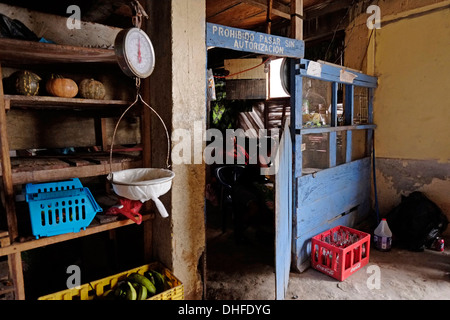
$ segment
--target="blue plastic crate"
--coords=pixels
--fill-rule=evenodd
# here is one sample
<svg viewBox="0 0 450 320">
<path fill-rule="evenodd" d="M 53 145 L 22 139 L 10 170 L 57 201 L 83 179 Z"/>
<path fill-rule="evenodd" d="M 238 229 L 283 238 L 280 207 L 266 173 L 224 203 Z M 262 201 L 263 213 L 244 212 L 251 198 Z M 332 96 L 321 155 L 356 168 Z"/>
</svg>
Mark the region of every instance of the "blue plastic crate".
<svg viewBox="0 0 450 320">
<path fill-rule="evenodd" d="M 77 178 L 65 181 L 35 184 L 30 183 L 25 185 L 25 196 L 29 206 L 31 225 L 33 235 L 37 238 L 47 236 L 51 236 L 84 230 L 90 224 L 97 213 L 103 210 L 96 202 L 88 188 L 82 186 L 81 181 Z"/>
</svg>

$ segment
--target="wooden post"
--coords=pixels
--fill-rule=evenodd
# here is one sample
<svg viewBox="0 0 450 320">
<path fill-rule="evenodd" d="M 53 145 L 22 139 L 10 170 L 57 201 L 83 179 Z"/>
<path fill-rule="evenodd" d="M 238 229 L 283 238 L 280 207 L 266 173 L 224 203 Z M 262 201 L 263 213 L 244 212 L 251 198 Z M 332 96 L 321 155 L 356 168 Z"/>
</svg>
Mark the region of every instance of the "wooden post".
<svg viewBox="0 0 450 320">
<path fill-rule="evenodd" d="M 336 131 L 333 131 L 329 132 L 329 148 L 328 167 L 331 168 L 336 166 L 336 162 L 337 148 L 336 144 L 337 140 L 337 133 Z"/>
<path fill-rule="evenodd" d="M 337 118 L 337 111 L 338 91 L 338 83 L 336 82 L 332 82 L 332 93 L 331 112 L 331 116 L 330 114 L 331 122 L 331 127 L 335 127 L 338 125 Z"/>
<path fill-rule="evenodd" d="M 369 96 L 368 97 L 368 122 L 369 124 L 373 124 L 373 106 L 374 92 L 374 88 L 369 88 L 368 91 Z M 372 152 L 373 144 L 373 129 L 368 129 L 366 135 L 366 156 L 370 156 Z"/>
<path fill-rule="evenodd" d="M 142 153 L 143 167 L 150 168 L 152 164 L 151 153 L 151 124 L 152 114 L 148 107 L 143 107 L 142 122 L 141 131 L 143 152 Z M 152 248 L 153 236 L 153 227 L 152 218 L 142 222 L 143 226 L 144 255 L 144 260 L 150 262 L 153 256 Z M 141 80 L 141 93 L 143 100 L 150 104 L 150 84 L 149 77 L 145 79 Z M 142 208 L 147 212 L 151 211 L 153 207 L 151 201 L 147 201 Z M 147 32 L 147 28 L 148 24 L 143 19 L 142 29 Z M 140 2 L 145 11 L 146 7 L 145 1 L 140 1 Z"/>
<path fill-rule="evenodd" d="M 15 300 L 25 300 L 24 280 L 23 273 L 21 253 L 15 253 L 8 255 L 8 261 L 11 277 L 14 284 Z"/>
<path fill-rule="evenodd" d="M 4 197 L 3 199 L 6 213 L 10 242 L 13 243 L 18 236 L 17 218 L 15 211 L 15 203 L 10 156 L 9 151 L 9 143 L 7 131 L 7 123 L 3 87 L 2 81 L 0 81 L 0 135 L 2 170 Z M 16 300 L 25 300 L 23 271 L 22 266 L 21 253 L 15 253 L 8 256 L 8 262 L 10 270 L 10 273 L 14 283 L 15 297 Z M 0 65 L 0 75 L 2 75 L 2 70 Z"/>
<path fill-rule="evenodd" d="M 303 165 L 302 160 L 302 150 L 295 150 L 296 147 L 302 145 L 302 135 L 296 134 L 295 129 L 301 129 L 302 125 L 302 78 L 297 76 L 296 75 L 297 69 L 295 64 L 298 63 L 293 61 L 290 66 L 291 70 L 291 124 L 292 136 L 295 141 L 293 145 L 293 151 L 295 155 L 294 166 L 293 192 L 296 192 L 296 178 L 302 176 L 302 169 Z M 299 40 L 303 40 L 303 23 L 302 19 L 303 11 L 303 0 L 291 0 L 290 6 L 291 16 L 291 38 Z M 295 203 L 294 208 L 295 210 Z"/>
<path fill-rule="evenodd" d="M 267 21 L 266 32 L 267 34 L 271 34 L 271 18 L 272 14 L 273 0 L 267 0 L 267 12 L 266 23 Z"/>
<path fill-rule="evenodd" d="M 296 38 L 294 39 L 302 40 L 303 38 L 303 0 L 291 0 L 290 9 L 291 7 L 291 38 Z"/>
<path fill-rule="evenodd" d="M 6 213 L 9 234 L 11 242 L 14 242 L 18 235 L 17 220 L 15 212 L 15 203 L 10 157 L 9 143 L 7 131 L 7 124 L 5 104 L 4 99 L 3 84 L 0 80 L 0 141 L 2 168 L 2 174 L 4 195 L 3 199 Z M 2 75 L 2 70 L 0 65 L 0 75 Z"/>
<path fill-rule="evenodd" d="M 353 125 L 354 109 L 354 86 L 345 84 L 345 94 L 344 117 L 345 125 L 349 126 Z M 352 130 L 346 130 L 346 155 L 345 159 L 346 163 L 351 162 L 352 152 Z"/>
</svg>

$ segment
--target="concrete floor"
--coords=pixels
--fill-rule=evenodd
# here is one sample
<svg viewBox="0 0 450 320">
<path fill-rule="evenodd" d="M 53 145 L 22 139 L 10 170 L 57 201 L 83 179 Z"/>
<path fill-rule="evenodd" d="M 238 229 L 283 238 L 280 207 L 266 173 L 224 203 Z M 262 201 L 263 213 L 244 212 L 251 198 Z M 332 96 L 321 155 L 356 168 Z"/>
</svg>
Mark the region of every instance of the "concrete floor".
<svg viewBox="0 0 450 320">
<path fill-rule="evenodd" d="M 291 272 L 286 300 L 450 300 L 450 248 L 446 248 L 443 253 L 426 249 L 422 252 L 412 252 L 393 247 L 390 252 L 381 252 L 372 248 L 370 252 L 370 259 L 369 264 L 359 270 L 342 282 L 311 268 L 302 273 Z M 275 283 L 273 257 L 273 250 L 270 241 L 262 241 L 250 229 L 248 233 L 250 241 L 244 245 L 238 245 L 234 242 L 231 230 L 224 233 L 217 229 L 208 228 L 207 263 L 207 300 L 260 300 L 275 299 Z M 445 243 L 450 247 L 450 237 L 445 235 Z M 379 288 L 375 279 L 375 275 L 379 275 Z"/>
<path fill-rule="evenodd" d="M 428 250 L 421 252 L 412 252 L 400 249 L 394 248 L 389 252 L 381 252 L 374 249 L 370 250 L 370 261 L 368 265 L 359 270 L 344 281 L 340 282 L 314 269 L 310 268 L 302 273 L 291 272 L 286 300 L 450 300 L 450 248 L 447 247 L 443 252 Z M 232 231 L 222 232 L 218 229 L 208 228 L 207 263 L 207 300 L 270 300 L 275 299 L 275 283 L 272 245 L 268 239 L 262 240 L 250 229 L 247 233 L 249 242 L 244 245 L 237 245 L 234 240 Z M 3 260 L 0 264 L 0 279 L 7 277 L 7 262 Z M 375 274 L 374 270 L 379 270 L 379 288 L 371 288 L 370 285 L 376 285 L 374 278 Z M 0 300 L 9 300 L 13 298 L 12 292 L 1 296 Z M 445 235 L 445 243 L 450 246 L 450 237 Z M 3 281 L 0 289 L 4 289 L 7 283 Z"/>
</svg>

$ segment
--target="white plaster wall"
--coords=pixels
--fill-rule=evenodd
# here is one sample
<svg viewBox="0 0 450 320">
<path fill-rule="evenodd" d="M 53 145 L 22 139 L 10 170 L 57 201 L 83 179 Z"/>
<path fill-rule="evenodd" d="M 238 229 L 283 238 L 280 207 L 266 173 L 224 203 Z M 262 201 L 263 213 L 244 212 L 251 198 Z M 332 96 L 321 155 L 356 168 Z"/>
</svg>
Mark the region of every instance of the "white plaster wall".
<svg viewBox="0 0 450 320">
<path fill-rule="evenodd" d="M 206 55 L 205 32 L 205 0 L 174 0 L 162 2 L 158 0 L 148 0 L 150 23 L 149 34 L 155 48 L 156 61 L 154 73 L 150 77 L 150 101 L 164 120 L 172 134 L 181 129 L 192 136 L 182 137 L 190 140 L 193 147 L 194 123 L 203 131 L 206 126 Z M 205 164 L 194 164 L 194 152 L 189 156 L 184 163 L 173 162 L 172 166 L 175 176 L 170 194 L 165 195 L 162 200 L 169 211 L 170 218 L 164 219 L 157 216 L 154 222 L 153 233 L 154 258 L 167 265 L 184 284 L 186 299 L 202 299 L 202 282 L 198 267 L 205 248 L 205 218 L 204 214 L 205 174 Z M 164 165 L 166 154 L 166 140 L 159 121 L 153 116 L 152 125 L 152 167 Z M 172 140 L 172 151 L 177 144 L 177 140 Z"/>
<path fill-rule="evenodd" d="M 71 29 L 67 27 L 67 19 L 71 17 L 71 14 L 67 14 L 67 17 L 60 16 L 38 12 L 25 9 L 0 3 L 0 12 L 10 18 L 19 20 L 39 37 L 44 37 L 45 39 L 53 41 L 58 44 L 78 46 L 109 47 L 113 45 L 116 35 L 121 29 L 90 22 L 86 22 L 80 21 L 80 28 L 73 28 Z"/>
<path fill-rule="evenodd" d="M 182 128 L 188 130 L 193 136 L 194 122 L 202 123 L 203 130 L 206 125 L 206 111 L 205 80 L 206 60 L 205 29 L 205 0 L 172 0 L 172 26 L 173 34 L 172 43 L 173 47 L 172 74 L 173 102 L 172 129 Z M 186 296 L 193 298 L 201 298 L 202 287 L 197 269 L 198 263 L 205 246 L 204 206 L 205 168 L 203 164 L 194 164 L 194 154 L 191 153 L 191 164 L 174 165 L 173 169 L 178 178 L 174 183 L 172 190 L 173 237 L 173 263 L 174 273 L 183 279 L 185 284 Z"/>
</svg>

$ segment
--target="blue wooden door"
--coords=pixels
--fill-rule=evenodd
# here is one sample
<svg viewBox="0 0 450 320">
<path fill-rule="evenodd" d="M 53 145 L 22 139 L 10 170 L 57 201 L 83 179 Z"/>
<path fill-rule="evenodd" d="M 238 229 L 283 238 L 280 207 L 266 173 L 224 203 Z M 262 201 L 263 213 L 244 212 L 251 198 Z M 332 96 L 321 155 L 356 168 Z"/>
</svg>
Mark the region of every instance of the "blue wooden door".
<svg viewBox="0 0 450 320">
<path fill-rule="evenodd" d="M 287 122 L 281 134 L 281 138 L 276 161 L 277 171 L 275 179 L 275 264 L 276 300 L 284 300 L 288 286 L 291 261 L 292 225 L 292 198 L 293 194 L 292 189 L 292 143 L 289 125 Z"/>
<path fill-rule="evenodd" d="M 366 218 L 370 210 L 370 196 L 371 168 L 370 155 L 373 131 L 376 127 L 372 122 L 372 103 L 373 91 L 377 84 L 376 78 L 339 66 L 302 59 L 290 77 L 293 84 L 291 98 L 294 109 L 291 113 L 292 130 L 295 141 L 294 150 L 294 164 L 293 187 L 294 198 L 292 248 L 293 269 L 301 272 L 310 266 L 311 237 L 339 225 L 352 227 Z M 330 82 L 332 95 L 331 100 L 331 123 L 326 126 L 315 127 L 305 126 L 303 122 L 302 107 L 302 86 L 303 78 L 310 78 Z M 305 160 L 303 144 L 308 135 L 322 136 L 328 144 L 328 152 L 327 167 L 319 169 L 313 167 L 309 168 Z M 355 87 L 367 88 L 369 93 L 368 104 L 368 118 L 366 123 L 354 123 L 354 101 Z M 365 155 L 357 159 L 352 157 L 352 140 L 356 131 L 366 131 Z M 345 90 L 344 111 L 344 125 L 338 125 L 337 116 L 338 85 L 343 86 Z M 341 146 L 345 146 L 343 163 L 337 163 L 337 136 L 338 132 L 345 143 L 341 142 Z M 308 163 L 314 165 L 313 160 Z"/>
</svg>

